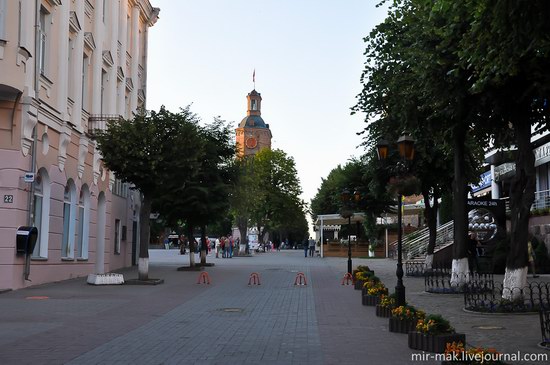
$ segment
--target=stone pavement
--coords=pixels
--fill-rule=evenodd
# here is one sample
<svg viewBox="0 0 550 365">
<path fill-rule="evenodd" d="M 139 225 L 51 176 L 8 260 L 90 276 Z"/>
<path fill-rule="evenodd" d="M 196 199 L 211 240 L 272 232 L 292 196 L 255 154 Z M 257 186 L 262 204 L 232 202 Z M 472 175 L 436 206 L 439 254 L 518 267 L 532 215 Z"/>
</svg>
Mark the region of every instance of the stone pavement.
<svg viewBox="0 0 550 365">
<path fill-rule="evenodd" d="M 163 278 L 166 283 L 155 286 L 90 286 L 81 278 L 43 285 L 0 294 L 0 364 L 380 364 L 410 364 L 413 351 L 407 348 L 407 336 L 388 332 L 388 320 L 375 316 L 373 307 L 361 306 L 360 292 L 340 284 L 346 269 L 346 258 L 303 258 L 303 251 L 283 251 L 229 259 L 207 258 L 217 266 L 206 268 L 212 281 L 212 285 L 196 284 L 199 272 L 177 272 L 176 267 L 188 265 L 188 255 L 180 256 L 177 250 L 151 250 L 150 278 Z M 493 345 L 499 350 L 545 351 L 535 347 L 540 338 L 537 316 L 515 316 L 513 321 L 507 316 L 477 316 L 461 311 L 461 297 L 423 293 L 423 279 L 405 278 L 408 300 L 431 313 L 432 305 L 450 319 L 458 330 L 466 329 L 468 343 Z M 391 289 L 395 282 L 395 261 L 382 259 L 354 259 L 354 266 L 368 263 Z M 472 326 L 486 323 L 502 325 L 505 329 L 497 331 L 474 330 Z M 308 280 L 308 286 L 293 286 L 297 272 L 303 272 Z M 261 286 L 247 286 L 251 272 L 260 273 Z M 136 267 L 121 271 L 127 279 L 137 277 Z M 433 360 L 421 364 L 434 364 Z"/>
<path fill-rule="evenodd" d="M 424 277 L 404 277 L 404 284 L 406 288 L 406 299 L 408 303 L 431 314 L 441 314 L 444 318 L 448 319 L 457 332 L 466 333 L 466 341 L 468 345 L 489 348 L 493 348 L 502 353 L 515 354 L 518 350 L 523 354 L 544 354 L 549 360 L 544 362 L 516 361 L 512 364 L 519 364 L 550 363 L 550 351 L 543 349 L 538 346 L 541 341 L 541 333 L 539 317 L 538 313 L 530 314 L 479 314 L 464 311 L 464 296 L 460 294 L 437 294 L 425 292 Z M 395 271 L 396 267 L 396 261 L 387 259 L 355 259 L 353 265 L 368 265 L 392 292 L 397 282 Z M 529 278 L 528 281 L 550 281 L 550 275 L 541 275 L 536 279 Z M 502 283 L 503 275 L 494 275 L 495 282 Z"/>
</svg>

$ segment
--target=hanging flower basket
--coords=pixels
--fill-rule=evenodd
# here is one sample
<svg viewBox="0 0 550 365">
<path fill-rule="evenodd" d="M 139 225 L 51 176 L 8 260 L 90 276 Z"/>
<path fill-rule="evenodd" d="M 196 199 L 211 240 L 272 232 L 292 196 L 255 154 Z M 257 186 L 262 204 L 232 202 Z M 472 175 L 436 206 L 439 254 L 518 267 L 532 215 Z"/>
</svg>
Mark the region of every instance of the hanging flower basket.
<svg viewBox="0 0 550 365">
<path fill-rule="evenodd" d="M 411 332 L 415 331 L 417 320 L 415 319 L 405 319 L 393 317 L 389 317 L 389 330 L 390 332 L 407 334 Z"/>
<path fill-rule="evenodd" d="M 408 332 L 408 345 L 410 349 L 420 350 L 428 352 L 439 353 L 444 353 L 446 348 L 447 343 L 458 342 L 465 343 L 465 334 L 455 333 L 432 334 L 428 334 L 416 331 Z"/>
</svg>

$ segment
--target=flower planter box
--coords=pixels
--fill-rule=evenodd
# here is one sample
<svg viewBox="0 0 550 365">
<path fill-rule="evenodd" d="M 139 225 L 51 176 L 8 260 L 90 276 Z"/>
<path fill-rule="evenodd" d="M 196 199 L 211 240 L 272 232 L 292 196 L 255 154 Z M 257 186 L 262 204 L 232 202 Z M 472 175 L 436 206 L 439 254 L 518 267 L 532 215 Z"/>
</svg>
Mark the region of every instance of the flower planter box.
<svg viewBox="0 0 550 365">
<path fill-rule="evenodd" d="M 379 305 L 380 297 L 376 295 L 375 295 L 362 294 L 362 304 L 366 306 L 376 306 L 378 303 Z"/>
<path fill-rule="evenodd" d="M 354 284 L 354 289 L 357 290 L 362 290 L 363 288 L 364 281 L 362 280 L 356 280 Z"/>
<path fill-rule="evenodd" d="M 410 349 L 420 350 L 428 352 L 440 353 L 444 353 L 447 343 L 458 342 L 465 343 L 465 334 L 453 333 L 434 335 L 421 333 L 421 332 L 414 331 L 408 333 L 408 344 Z"/>
<path fill-rule="evenodd" d="M 392 307 L 382 307 L 380 304 L 376 305 L 376 316 L 380 317 L 389 318 L 391 317 L 391 313 Z"/>
<path fill-rule="evenodd" d="M 398 318 L 394 317 L 390 317 L 389 320 L 389 331 L 391 332 L 408 334 L 409 332 L 413 332 L 416 328 L 417 320 L 405 319 Z"/>
</svg>

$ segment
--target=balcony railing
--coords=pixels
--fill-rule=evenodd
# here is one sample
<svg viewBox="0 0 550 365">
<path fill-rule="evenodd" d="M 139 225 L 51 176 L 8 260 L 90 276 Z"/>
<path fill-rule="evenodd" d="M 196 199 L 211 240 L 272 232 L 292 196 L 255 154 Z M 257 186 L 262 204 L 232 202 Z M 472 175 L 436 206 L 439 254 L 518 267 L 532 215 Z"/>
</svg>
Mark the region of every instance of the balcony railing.
<svg viewBox="0 0 550 365">
<path fill-rule="evenodd" d="M 113 121 L 119 121 L 123 119 L 121 115 L 109 115 L 101 114 L 99 115 L 90 115 L 88 122 L 88 134 L 92 136 L 96 135 L 98 131 L 105 131 L 107 127 L 108 122 Z"/>
<path fill-rule="evenodd" d="M 535 192 L 535 199 L 532 205 L 531 210 L 536 210 L 545 209 L 550 207 L 550 190 L 541 190 L 543 191 L 539 191 Z"/>
</svg>

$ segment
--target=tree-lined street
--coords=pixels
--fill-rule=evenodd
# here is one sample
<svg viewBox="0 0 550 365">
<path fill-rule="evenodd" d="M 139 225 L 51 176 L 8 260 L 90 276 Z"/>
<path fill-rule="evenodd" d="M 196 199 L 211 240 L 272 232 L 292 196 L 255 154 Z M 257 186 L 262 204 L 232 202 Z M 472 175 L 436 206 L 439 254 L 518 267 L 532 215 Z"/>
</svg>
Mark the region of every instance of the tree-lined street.
<svg viewBox="0 0 550 365">
<path fill-rule="evenodd" d="M 374 307 L 361 306 L 360 291 L 341 283 L 345 268 L 345 259 L 304 258 L 300 250 L 286 250 L 230 260 L 214 259 L 216 266 L 208 269 L 211 285 L 197 284 L 198 272 L 179 272 L 175 270 L 185 260 L 176 250 L 151 250 L 150 276 L 164 279 L 166 284 L 153 286 L 88 286 L 83 278 L 44 285 L 3 294 L 0 304 L 0 363 L 5 364 L 130 364 L 265 364 L 351 364 L 380 363 L 397 364 L 412 363 L 411 354 L 416 352 L 407 348 L 407 335 L 388 332 L 388 319 L 374 316 Z M 435 297 L 423 292 L 423 278 L 405 278 L 412 303 L 428 310 L 440 310 L 459 331 L 468 330 L 468 341 L 483 341 L 503 352 L 544 352 L 536 346 L 538 319 L 536 315 L 504 316 L 473 316 L 462 311 L 462 297 L 453 295 Z M 369 264 L 389 286 L 394 283 L 394 260 L 358 260 L 358 264 Z M 294 286 L 294 280 L 298 272 L 303 272 L 308 280 L 308 286 Z M 247 285 L 251 272 L 260 274 L 261 285 Z"/>
</svg>

